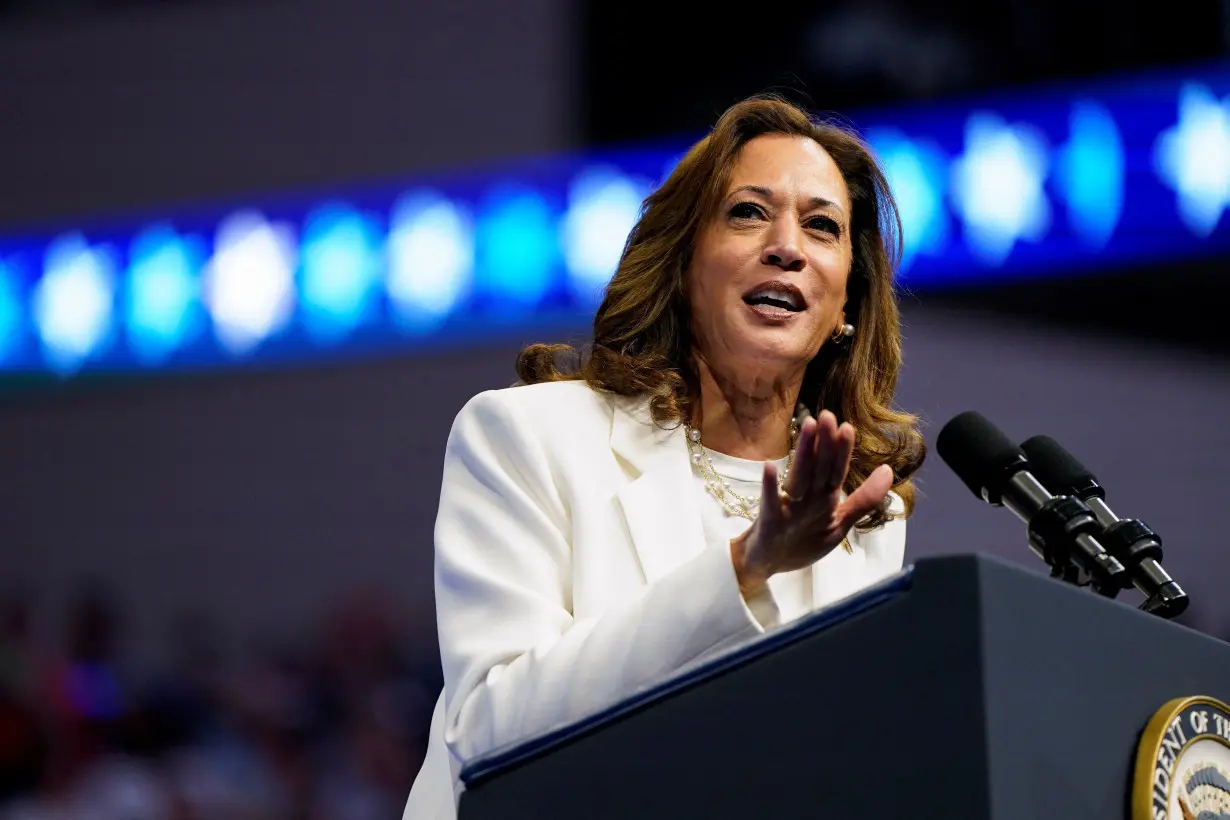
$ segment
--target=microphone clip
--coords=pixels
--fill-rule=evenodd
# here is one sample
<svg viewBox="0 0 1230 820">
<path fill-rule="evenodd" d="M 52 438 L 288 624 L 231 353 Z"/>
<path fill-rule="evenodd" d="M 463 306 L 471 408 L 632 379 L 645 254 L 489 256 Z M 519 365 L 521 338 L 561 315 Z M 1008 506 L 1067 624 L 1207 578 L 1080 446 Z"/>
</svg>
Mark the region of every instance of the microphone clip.
<svg viewBox="0 0 1230 820">
<path fill-rule="evenodd" d="M 1123 587 L 1127 572 L 1122 563 L 1108 549 L 1102 549 L 1096 539 L 1101 528 L 1092 510 L 1080 498 L 1060 495 L 1047 500 L 1028 523 L 1030 548 L 1052 568 L 1052 575 L 1081 586 L 1090 585 L 1099 595 L 1114 598 Z"/>
</svg>

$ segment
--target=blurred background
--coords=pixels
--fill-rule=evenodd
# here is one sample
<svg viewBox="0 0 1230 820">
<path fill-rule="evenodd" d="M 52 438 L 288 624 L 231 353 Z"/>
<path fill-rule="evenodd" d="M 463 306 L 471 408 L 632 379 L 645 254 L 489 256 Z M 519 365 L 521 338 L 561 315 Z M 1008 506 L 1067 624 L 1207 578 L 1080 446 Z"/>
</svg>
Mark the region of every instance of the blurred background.
<svg viewBox="0 0 1230 820">
<path fill-rule="evenodd" d="M 924 417 L 928 442 L 954 413 L 977 408 L 1018 440 L 1044 432 L 1062 441 L 1100 476 L 1118 513 L 1144 518 L 1166 538 L 1166 564 L 1195 600 L 1183 622 L 1215 636 L 1230 636 L 1230 555 L 1223 544 L 1230 367 L 1226 322 L 1230 253 L 1230 2 L 1213 0 L 1158 5 L 1090 0 L 869 0 L 736 6 L 733 14 L 642 0 L 452 0 L 0 0 L 0 818 L 397 818 L 422 756 L 430 709 L 440 685 L 432 606 L 431 539 L 445 439 L 454 414 L 473 393 L 511 384 L 516 351 L 527 341 L 580 340 L 642 198 L 725 107 L 751 92 L 775 90 L 860 129 L 885 161 L 904 216 L 906 357 L 898 403 Z M 934 455 L 923 468 L 909 556 L 981 550 L 1041 571 L 1015 518 L 976 502 Z"/>
</svg>

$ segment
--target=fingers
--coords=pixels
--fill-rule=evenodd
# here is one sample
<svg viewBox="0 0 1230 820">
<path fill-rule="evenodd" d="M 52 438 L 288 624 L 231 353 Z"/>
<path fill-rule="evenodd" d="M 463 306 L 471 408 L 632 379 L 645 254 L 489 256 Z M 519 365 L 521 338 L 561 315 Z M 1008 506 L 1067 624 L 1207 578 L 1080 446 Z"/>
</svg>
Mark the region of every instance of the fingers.
<svg viewBox="0 0 1230 820">
<path fill-rule="evenodd" d="M 778 484 L 778 477 L 777 470 L 774 464 L 770 462 L 766 462 L 763 469 L 760 508 L 759 515 L 761 519 L 770 524 L 776 523 L 782 516 L 782 507 Z"/>
<path fill-rule="evenodd" d="M 808 416 L 802 424 L 786 484 L 786 489 L 792 498 L 799 499 L 806 497 L 811 489 L 816 453 L 817 422 L 813 417 Z"/>
<path fill-rule="evenodd" d="M 826 485 L 829 490 L 839 490 L 844 484 L 849 468 L 854 446 L 854 427 L 848 423 L 843 423 L 837 430 L 836 439 L 833 443 L 833 450 L 830 471 Z"/>
<path fill-rule="evenodd" d="M 817 420 L 817 426 L 815 440 L 815 459 L 812 463 L 810 485 L 816 494 L 826 492 L 831 470 L 831 458 L 837 429 L 835 416 L 830 412 L 826 410 L 821 412 Z"/>
<path fill-rule="evenodd" d="M 844 532 L 881 505 L 892 487 L 893 477 L 892 467 L 885 464 L 876 468 L 853 493 L 849 495 L 839 511 L 839 523 Z"/>
<path fill-rule="evenodd" d="M 854 428 L 848 423 L 837 425 L 836 416 L 830 411 L 824 410 L 817 421 L 816 446 L 816 459 L 812 472 L 811 487 L 814 491 L 831 493 L 843 487 L 854 445 Z"/>
</svg>

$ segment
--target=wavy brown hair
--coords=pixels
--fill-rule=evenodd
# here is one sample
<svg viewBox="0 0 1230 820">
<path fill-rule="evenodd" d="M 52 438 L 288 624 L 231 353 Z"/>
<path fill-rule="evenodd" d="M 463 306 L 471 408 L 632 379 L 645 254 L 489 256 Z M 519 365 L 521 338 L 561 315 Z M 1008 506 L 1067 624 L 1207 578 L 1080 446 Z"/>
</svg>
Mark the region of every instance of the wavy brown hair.
<svg viewBox="0 0 1230 820">
<path fill-rule="evenodd" d="M 699 393 L 692 354 L 691 321 L 685 278 L 699 232 L 718 209 L 742 146 L 760 135 L 781 134 L 811 138 L 828 152 L 844 176 L 851 203 L 852 262 L 847 287 L 846 317 L 858 330 L 850 343 L 825 343 L 807 367 L 798 399 L 815 415 L 825 408 L 856 428 L 856 443 L 844 490 L 851 493 L 879 464 L 888 463 L 894 470 L 894 489 L 904 501 L 907 516 L 913 509 L 915 492 L 911 478 L 923 461 L 925 449 L 915 416 L 893 409 L 892 402 L 901 360 L 901 328 L 893 280 L 901 250 L 899 216 L 886 179 L 866 144 L 852 132 L 835 124 L 814 121 L 803 109 L 775 96 L 755 96 L 729 108 L 710 132 L 689 150 L 666 180 L 645 202 L 594 319 L 592 344 L 583 352 L 566 345 L 531 344 L 520 352 L 516 369 L 523 384 L 583 378 L 594 389 L 623 396 L 649 397 L 653 420 L 664 426 L 686 419 Z M 888 514 L 880 509 L 858 524 L 863 531 L 885 523 Z"/>
</svg>

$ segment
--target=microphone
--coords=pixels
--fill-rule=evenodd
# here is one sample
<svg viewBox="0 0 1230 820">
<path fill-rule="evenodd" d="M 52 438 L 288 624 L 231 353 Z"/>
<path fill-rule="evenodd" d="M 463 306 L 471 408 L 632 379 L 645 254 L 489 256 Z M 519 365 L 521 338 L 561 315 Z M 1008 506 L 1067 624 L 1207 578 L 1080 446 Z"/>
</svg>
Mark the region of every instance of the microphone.
<svg viewBox="0 0 1230 820">
<path fill-rule="evenodd" d="M 1122 587 L 1120 578 L 1127 572 L 1122 563 L 1104 549 L 1095 536 L 1100 527 L 1092 511 L 1078 498 L 1066 495 L 1054 496 L 1031 472 L 1031 465 L 1024 452 L 1007 438 L 996 426 L 976 411 L 967 411 L 951 419 L 939 433 L 936 449 L 939 455 L 975 495 L 991 505 L 1006 507 L 1027 523 L 1031 549 L 1052 568 L 1052 574 L 1070 581 L 1073 568 L 1085 573 L 1094 589 L 1101 595 L 1113 598 Z"/>
<path fill-rule="evenodd" d="M 1046 436 L 1035 436 L 1021 445 L 1037 477 L 1047 486 L 1058 492 L 1078 497 L 1088 505 L 1101 527 L 1100 540 L 1109 552 L 1127 566 L 1128 571 L 1124 578 L 1125 587 L 1134 586 L 1147 598 L 1140 608 L 1168 619 L 1177 616 L 1187 609 L 1189 599 L 1186 593 L 1161 565 L 1163 554 L 1160 536 L 1138 519 L 1121 519 L 1104 503 L 1105 492 L 1091 472 L 1055 440 Z"/>
</svg>

